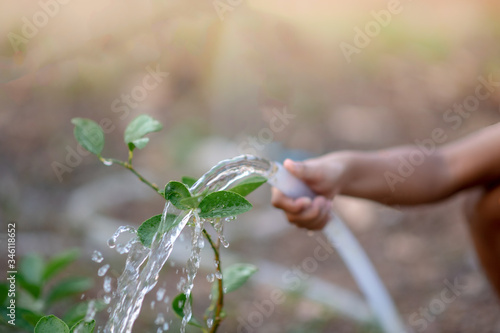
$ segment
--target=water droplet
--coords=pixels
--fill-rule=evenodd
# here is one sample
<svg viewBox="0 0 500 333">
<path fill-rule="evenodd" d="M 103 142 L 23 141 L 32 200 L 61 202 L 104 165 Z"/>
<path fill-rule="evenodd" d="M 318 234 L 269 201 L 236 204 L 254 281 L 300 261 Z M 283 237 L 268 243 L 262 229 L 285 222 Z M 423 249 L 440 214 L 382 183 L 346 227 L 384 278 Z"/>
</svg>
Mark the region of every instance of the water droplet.
<svg viewBox="0 0 500 333">
<path fill-rule="evenodd" d="M 157 301 L 161 301 L 164 298 L 166 290 L 164 288 L 160 288 L 160 290 L 159 288 L 156 294 L 156 297 Z"/>
<path fill-rule="evenodd" d="M 163 301 L 164 303 L 168 304 L 170 300 L 171 299 L 167 296 L 166 295 Z M 167 308 L 167 313 L 169 310 L 169 308 Z"/>
<path fill-rule="evenodd" d="M 116 251 L 120 254 L 125 254 L 129 252 L 133 243 L 131 242 L 129 242 L 125 244 L 117 244 L 116 249 Z"/>
<path fill-rule="evenodd" d="M 214 274 L 208 274 L 207 276 L 207 280 L 210 284 L 211 283 L 213 282 L 215 278 Z"/>
<path fill-rule="evenodd" d="M 165 322 L 163 326 L 163 330 L 165 331 L 168 331 L 169 329 L 169 323 Z"/>
<path fill-rule="evenodd" d="M 223 277 L 221 272 L 217 271 L 215 273 L 215 277 L 220 280 L 221 278 L 222 280 L 222 276 Z"/>
<path fill-rule="evenodd" d="M 99 268 L 98 272 L 98 276 L 104 276 L 107 272 L 110 266 L 109 264 L 105 264 L 105 265 L 100 268 Z"/>
<path fill-rule="evenodd" d="M 156 302 L 154 301 L 153 300 L 150 304 L 151 311 L 152 310 L 154 310 Z"/>
<path fill-rule="evenodd" d="M 109 248 L 114 248 L 116 245 L 116 240 L 113 236 L 112 238 L 108 239 L 108 244 Z"/>
<path fill-rule="evenodd" d="M 82 301 L 85 297 L 85 294 L 82 294 L 80 298 Z"/>
<path fill-rule="evenodd" d="M 117 246 L 117 240 L 120 235 L 124 233 L 136 234 L 137 232 L 133 227 L 129 226 L 120 226 L 115 232 L 112 237 L 108 240 L 108 247 L 113 248 Z M 131 247 L 136 241 L 134 238 L 125 244 L 118 244 L 118 246 L 117 250 L 120 254 L 127 253 L 128 253 Z"/>
<path fill-rule="evenodd" d="M 86 314 L 84 320 L 86 322 L 92 321 L 94 318 L 97 310 L 95 305 L 95 301 L 94 300 L 90 300 L 92 301 L 89 301 Z"/>
<path fill-rule="evenodd" d="M 161 325 L 165 323 L 165 321 L 163 313 L 158 313 L 158 314 L 154 322 L 157 325 Z"/>
<path fill-rule="evenodd" d="M 177 285 L 177 290 L 181 292 L 185 291 L 184 290 L 184 286 L 185 286 L 187 281 L 186 280 L 184 277 L 181 277 L 179 283 Z"/>
<path fill-rule="evenodd" d="M 104 165 L 109 166 L 113 165 L 113 161 L 105 159 L 103 159 L 102 162 Z"/>
<path fill-rule="evenodd" d="M 202 238 L 200 238 L 198 243 L 198 247 L 201 249 L 203 249 L 205 245 L 204 239 Z"/>
<path fill-rule="evenodd" d="M 111 296 L 109 295 L 104 295 L 103 299 L 105 304 L 109 304 L 111 301 Z"/>
<path fill-rule="evenodd" d="M 107 275 L 104 279 L 103 288 L 106 293 L 110 293 L 112 288 L 111 286 L 112 278 L 108 276 Z"/>
<path fill-rule="evenodd" d="M 207 327 L 210 328 L 211 328 L 213 324 L 213 320 L 214 319 L 211 318 L 207 319 Z"/>
<path fill-rule="evenodd" d="M 104 259 L 102 253 L 96 250 L 93 252 L 92 259 L 91 257 L 92 261 L 93 261 L 97 263 L 101 263 L 103 260 Z"/>
</svg>

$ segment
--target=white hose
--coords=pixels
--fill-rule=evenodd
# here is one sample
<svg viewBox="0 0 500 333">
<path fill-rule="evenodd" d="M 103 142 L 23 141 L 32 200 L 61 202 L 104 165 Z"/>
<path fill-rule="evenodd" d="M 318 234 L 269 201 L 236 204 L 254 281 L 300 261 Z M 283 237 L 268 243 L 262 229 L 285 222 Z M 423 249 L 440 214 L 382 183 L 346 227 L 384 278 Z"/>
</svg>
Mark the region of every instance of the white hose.
<svg viewBox="0 0 500 333">
<path fill-rule="evenodd" d="M 324 229 L 324 233 L 331 244 L 335 247 L 366 298 L 367 302 L 371 308 L 375 317 L 383 330 L 387 333 L 399 333 L 410 332 L 405 327 L 389 294 L 368 257 L 357 240 L 342 220 L 332 212 L 331 217 L 329 221 Z M 275 173 L 267 180 L 271 185 L 277 188 L 286 195 L 290 197 L 295 198 L 306 196 L 312 198 L 315 196 L 311 189 L 298 179 L 291 174 L 279 163 L 275 163 Z"/>
</svg>

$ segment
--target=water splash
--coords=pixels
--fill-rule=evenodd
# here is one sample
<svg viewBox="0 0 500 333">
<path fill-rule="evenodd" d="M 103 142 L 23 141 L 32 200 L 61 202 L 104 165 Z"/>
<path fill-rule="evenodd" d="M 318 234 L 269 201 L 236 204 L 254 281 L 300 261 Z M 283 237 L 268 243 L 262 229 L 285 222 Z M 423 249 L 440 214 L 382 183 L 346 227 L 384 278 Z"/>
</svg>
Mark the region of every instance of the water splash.
<svg viewBox="0 0 500 333">
<path fill-rule="evenodd" d="M 203 244 L 200 240 L 202 237 L 203 224 L 196 211 L 193 212 L 195 218 L 192 239 L 192 248 L 190 257 L 187 263 L 187 281 L 184 287 L 183 293 L 186 295 L 186 299 L 189 300 L 191 296 L 191 293 L 194 286 L 194 280 L 197 274 L 200 264 L 201 255 L 200 255 L 202 248 L 200 245 Z M 188 322 L 190 321 L 192 316 L 192 312 L 191 303 L 188 301 L 186 301 L 184 307 L 184 315 L 182 319 L 181 329 L 181 333 L 184 333 Z"/>
<path fill-rule="evenodd" d="M 108 264 L 103 265 L 100 269 L 99 267 L 98 273 L 98 277 L 99 276 L 101 277 L 105 275 L 110 267 L 110 265 Z"/>
<path fill-rule="evenodd" d="M 93 253 L 92 258 L 91 256 L 92 261 L 97 262 L 95 263 L 100 263 L 102 262 L 104 258 L 101 252 L 100 252 L 96 250 Z"/>
<path fill-rule="evenodd" d="M 226 239 L 223 233 L 223 222 L 225 222 L 228 220 L 224 219 L 216 218 L 213 224 L 214 230 L 215 230 L 220 241 L 222 245 L 226 248 L 230 247 L 229 246 L 229 242 Z"/>
<path fill-rule="evenodd" d="M 111 282 L 112 282 L 112 278 L 108 276 L 107 275 L 104 279 L 103 288 L 106 293 L 110 293 L 112 289 Z"/>
<path fill-rule="evenodd" d="M 156 294 L 156 300 L 158 301 L 162 301 L 165 296 L 166 290 L 167 289 L 161 288 L 159 289 L 158 290 Z"/>
<path fill-rule="evenodd" d="M 143 246 L 132 227 L 120 227 L 109 240 L 108 244 L 110 248 L 116 247 L 118 252 L 128 254 L 124 270 L 117 282 L 117 291 L 113 299 L 109 319 L 104 328 L 104 333 L 130 333 L 134 323 L 140 312 L 145 295 L 156 286 L 160 271 L 170 256 L 174 244 L 189 221 L 193 221 L 191 248 L 191 254 L 187 264 L 187 279 L 182 290 L 189 300 L 200 263 L 200 256 L 204 243 L 202 236 L 203 222 L 194 210 L 186 211 L 180 211 L 167 201 L 158 230 L 153 239 L 150 249 Z M 233 159 L 222 161 L 203 176 L 190 188 L 192 196 L 223 190 L 249 177 L 256 176 L 268 177 L 275 171 L 272 163 L 266 160 L 250 156 L 241 156 Z M 192 314 L 190 302 L 185 303 L 181 332 L 185 332 L 185 327 L 191 318 Z M 165 222 L 167 213 L 177 215 L 173 228 L 166 232 Z M 125 244 L 118 244 L 117 240 L 120 235 L 126 232 L 132 233 L 133 238 Z M 218 236 L 224 246 L 229 245 L 222 234 L 222 224 L 219 220 L 220 228 Z M 214 277 L 222 278 L 219 273 Z"/>
</svg>

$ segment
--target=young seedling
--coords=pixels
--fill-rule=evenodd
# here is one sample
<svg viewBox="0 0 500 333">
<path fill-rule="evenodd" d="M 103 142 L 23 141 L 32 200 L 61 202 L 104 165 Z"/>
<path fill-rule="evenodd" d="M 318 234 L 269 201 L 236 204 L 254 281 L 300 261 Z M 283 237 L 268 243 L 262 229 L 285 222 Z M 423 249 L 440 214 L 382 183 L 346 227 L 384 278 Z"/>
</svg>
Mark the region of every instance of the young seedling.
<svg viewBox="0 0 500 333">
<path fill-rule="evenodd" d="M 103 130 L 97 123 L 89 119 L 75 118 L 71 121 L 75 125 L 74 135 L 82 147 L 95 155 L 105 165 L 119 165 L 130 171 L 153 190 L 180 210 L 196 213 L 199 218 L 220 223 L 220 219 L 237 216 L 248 211 L 253 207 L 244 197 L 266 182 L 265 178 L 255 177 L 247 180 L 228 190 L 218 191 L 193 196 L 189 190 L 197 180 L 189 177 L 183 177 L 182 182 L 170 181 L 162 190 L 155 184 L 149 181 L 136 170 L 132 164 L 135 149 L 143 149 L 149 141 L 148 134 L 162 130 L 162 126 L 158 121 L 147 115 L 140 115 L 131 122 L 127 127 L 124 134 L 124 141 L 128 149 L 128 157 L 126 161 L 110 158 L 106 158 L 101 155 L 105 142 Z M 236 264 L 222 269 L 220 253 L 220 238 L 215 242 L 204 227 L 202 232 L 214 253 L 214 259 L 217 264 L 215 275 L 220 278 L 215 279 L 212 289 L 212 301 L 205 313 L 203 322 L 192 317 L 188 324 L 197 327 L 204 333 L 212 333 L 216 332 L 225 316 L 223 309 L 224 305 L 224 295 L 240 288 L 257 270 L 255 266 L 248 264 Z M 144 221 L 137 230 L 138 237 L 144 246 L 150 247 L 156 233 L 163 234 L 176 226 L 177 216 L 173 214 L 166 214 L 163 230 L 158 230 L 161 223 L 162 215 L 156 215 Z M 76 326 L 70 329 L 68 325 L 53 315 L 40 318 L 35 329 L 35 333 L 49 332 L 54 333 L 76 331 Z M 172 308 L 179 317 L 184 318 L 187 296 L 182 292 L 172 301 Z M 74 325 L 79 325 L 78 332 L 93 332 L 95 323 L 82 321 Z M 190 294 L 189 305 L 193 301 Z"/>
</svg>

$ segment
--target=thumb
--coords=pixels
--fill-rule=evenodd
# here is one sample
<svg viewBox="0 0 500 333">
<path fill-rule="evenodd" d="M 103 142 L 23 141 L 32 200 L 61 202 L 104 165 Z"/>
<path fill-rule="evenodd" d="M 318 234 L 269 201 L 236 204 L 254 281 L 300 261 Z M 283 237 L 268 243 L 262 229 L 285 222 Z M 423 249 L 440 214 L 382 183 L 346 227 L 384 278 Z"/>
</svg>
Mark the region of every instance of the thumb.
<svg viewBox="0 0 500 333">
<path fill-rule="evenodd" d="M 286 159 L 283 164 L 286 169 L 296 177 L 306 182 L 307 182 L 314 179 L 315 170 L 312 166 L 305 162 L 302 162 L 294 161 L 290 159 Z"/>
</svg>

